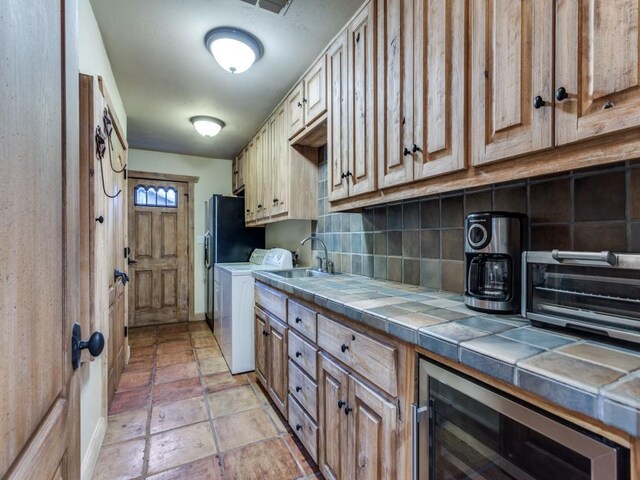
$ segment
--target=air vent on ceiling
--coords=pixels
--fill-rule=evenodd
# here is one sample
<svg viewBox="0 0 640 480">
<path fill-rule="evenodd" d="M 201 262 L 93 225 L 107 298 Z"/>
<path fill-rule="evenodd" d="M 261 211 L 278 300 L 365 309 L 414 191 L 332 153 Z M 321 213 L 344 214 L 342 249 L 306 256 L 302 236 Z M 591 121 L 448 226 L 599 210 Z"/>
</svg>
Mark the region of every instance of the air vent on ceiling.
<svg viewBox="0 0 640 480">
<path fill-rule="evenodd" d="M 247 3 L 257 6 L 260 8 L 270 11 L 274 13 L 284 15 L 288 9 L 293 0 L 241 0 Z"/>
</svg>

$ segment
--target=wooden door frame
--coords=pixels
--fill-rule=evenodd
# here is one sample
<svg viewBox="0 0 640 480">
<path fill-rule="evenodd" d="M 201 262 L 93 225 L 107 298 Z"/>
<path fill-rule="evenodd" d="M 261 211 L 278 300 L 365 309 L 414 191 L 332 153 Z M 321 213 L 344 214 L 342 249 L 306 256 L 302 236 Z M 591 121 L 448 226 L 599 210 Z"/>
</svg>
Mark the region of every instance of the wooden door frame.
<svg viewBox="0 0 640 480">
<path fill-rule="evenodd" d="M 187 183 L 189 200 L 187 216 L 188 228 L 188 248 L 187 252 L 188 270 L 188 321 L 195 321 L 195 313 L 194 290 L 195 285 L 194 270 L 194 266 L 195 256 L 193 255 L 194 247 L 194 213 L 195 185 L 199 180 L 199 176 L 180 175 L 129 170 L 128 173 L 128 180 L 136 179 L 158 181 Z"/>
</svg>

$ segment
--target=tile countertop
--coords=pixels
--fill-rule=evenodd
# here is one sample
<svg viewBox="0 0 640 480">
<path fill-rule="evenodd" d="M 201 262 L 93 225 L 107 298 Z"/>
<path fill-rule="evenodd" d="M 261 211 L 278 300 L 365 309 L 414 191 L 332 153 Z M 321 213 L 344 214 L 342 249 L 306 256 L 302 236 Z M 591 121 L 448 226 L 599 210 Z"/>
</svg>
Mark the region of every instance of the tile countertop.
<svg viewBox="0 0 640 480">
<path fill-rule="evenodd" d="M 565 333 L 532 327 L 527 320 L 518 315 L 494 315 L 475 312 L 467 308 L 459 294 L 349 274 L 340 274 L 335 276 L 286 279 L 268 272 L 252 272 L 257 280 L 401 339 L 480 371 L 488 375 L 538 395 L 566 408 L 579 412 L 636 436 L 640 436 L 640 347 L 636 350 L 581 337 L 573 331 Z"/>
</svg>

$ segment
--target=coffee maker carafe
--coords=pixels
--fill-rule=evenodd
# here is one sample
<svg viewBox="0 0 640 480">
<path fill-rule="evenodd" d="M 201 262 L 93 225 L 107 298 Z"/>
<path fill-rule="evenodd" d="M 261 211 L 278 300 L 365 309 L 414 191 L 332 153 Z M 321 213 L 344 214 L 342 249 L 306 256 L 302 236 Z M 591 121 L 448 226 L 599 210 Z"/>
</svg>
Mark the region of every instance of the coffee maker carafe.
<svg viewBox="0 0 640 480">
<path fill-rule="evenodd" d="M 520 310 L 521 272 L 521 256 L 527 245 L 527 218 L 524 214 L 501 212 L 478 212 L 468 214 L 465 220 L 465 304 L 471 309 L 483 312 L 498 313 L 514 313 Z"/>
</svg>

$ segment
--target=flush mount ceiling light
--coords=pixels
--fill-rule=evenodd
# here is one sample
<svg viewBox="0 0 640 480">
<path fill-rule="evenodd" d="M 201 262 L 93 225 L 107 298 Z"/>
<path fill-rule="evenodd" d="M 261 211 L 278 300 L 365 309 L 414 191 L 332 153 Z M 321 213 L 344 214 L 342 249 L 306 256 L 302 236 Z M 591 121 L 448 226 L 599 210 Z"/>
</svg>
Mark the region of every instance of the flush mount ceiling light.
<svg viewBox="0 0 640 480">
<path fill-rule="evenodd" d="M 193 116 L 190 120 L 197 132 L 201 135 L 207 137 L 213 137 L 217 135 L 225 125 L 225 123 L 217 118 L 206 116 Z"/>
<path fill-rule="evenodd" d="M 256 61 L 260 59 L 263 53 L 263 47 L 259 40 L 249 33 L 240 29 L 231 27 L 219 27 L 208 32 L 205 37 L 205 45 L 219 65 L 224 69 L 232 73 L 242 73 L 249 69 Z"/>
</svg>

